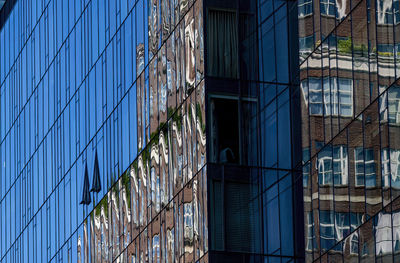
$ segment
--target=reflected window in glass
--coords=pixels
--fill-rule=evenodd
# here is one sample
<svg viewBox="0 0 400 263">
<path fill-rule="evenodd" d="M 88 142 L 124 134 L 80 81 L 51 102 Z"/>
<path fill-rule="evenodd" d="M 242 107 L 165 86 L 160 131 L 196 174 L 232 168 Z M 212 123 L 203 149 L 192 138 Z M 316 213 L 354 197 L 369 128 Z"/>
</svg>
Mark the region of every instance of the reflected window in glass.
<svg viewBox="0 0 400 263">
<path fill-rule="evenodd" d="M 302 163 L 303 167 L 303 187 L 307 187 L 308 186 L 308 182 L 310 174 L 310 163 L 306 164 L 310 158 L 310 152 L 309 147 L 307 147 L 303 149 L 303 159 Z"/>
<path fill-rule="evenodd" d="M 340 185 L 347 185 L 348 181 L 348 164 L 347 149 L 345 146 L 341 145 L 339 146 L 335 146 L 333 149 L 333 160 L 334 178 L 334 182 L 335 186 Z"/>
<path fill-rule="evenodd" d="M 326 148 L 318 154 L 318 163 L 317 161 L 318 169 L 318 176 L 319 184 L 322 185 L 331 185 L 332 183 L 332 155 L 331 151 Z"/>
<path fill-rule="evenodd" d="M 307 220 L 305 228 L 306 232 L 306 247 L 305 245 L 306 251 L 311 251 L 313 250 L 313 246 L 316 247 L 315 241 L 316 241 L 314 226 L 314 223 L 312 215 L 312 211 L 308 211 L 310 212 L 307 212 Z"/>
<path fill-rule="evenodd" d="M 395 254 L 397 254 L 397 256 L 400 252 L 400 212 L 398 209 L 397 211 L 393 211 L 392 217 L 393 235 L 393 245 Z"/>
<path fill-rule="evenodd" d="M 349 219 L 349 215 L 348 213 L 340 212 L 336 212 L 335 215 L 335 221 L 336 227 L 335 229 L 336 241 L 340 241 L 344 238 L 349 235 L 350 231 Z"/>
<path fill-rule="evenodd" d="M 400 87 L 396 86 L 392 86 L 388 92 L 388 101 L 389 123 L 394 124 L 400 124 Z"/>
<path fill-rule="evenodd" d="M 307 105 L 308 103 L 309 105 L 309 114 L 312 115 L 322 115 L 323 111 L 323 107 L 322 106 L 323 104 L 322 97 L 321 80 L 317 78 L 309 78 L 307 81 L 307 79 L 302 81 L 301 84 L 301 88 Z"/>
<path fill-rule="evenodd" d="M 400 12 L 399 0 L 388 1 L 386 0 L 377 0 L 376 4 L 377 6 L 376 10 L 376 14 L 377 24 L 396 24 L 400 23 L 400 15 L 399 10 Z"/>
<path fill-rule="evenodd" d="M 298 16 L 300 17 L 304 17 L 308 15 L 312 14 L 313 10 L 313 5 L 312 0 L 299 0 L 298 3 Z"/>
<path fill-rule="evenodd" d="M 155 263 L 160 261 L 160 244 L 159 235 L 155 235 L 153 236 L 152 245 L 153 243 L 152 257 Z"/>
<path fill-rule="evenodd" d="M 321 14 L 324 15 L 331 16 L 335 16 L 336 6 L 335 0 L 320 0 L 320 6 Z"/>
<path fill-rule="evenodd" d="M 382 181 L 383 187 L 387 188 L 391 186 L 393 188 L 400 189 L 400 150 L 391 149 L 385 148 L 386 149 L 382 149 L 381 157 L 382 167 Z M 391 182 L 389 181 L 391 178 Z"/>
<path fill-rule="evenodd" d="M 356 232 L 352 234 L 351 240 L 350 253 L 353 255 L 358 255 L 358 251 L 359 247 L 358 242 L 358 232 Z"/>
<path fill-rule="evenodd" d="M 352 79 L 338 78 L 335 77 L 331 78 L 323 78 L 324 96 L 325 115 L 335 115 L 335 116 L 339 115 L 345 117 L 351 117 L 353 114 L 353 106 Z"/>
<path fill-rule="evenodd" d="M 299 37 L 299 51 L 301 56 L 305 57 L 312 52 L 314 45 L 314 35 L 309 35 L 311 36 Z"/>
<path fill-rule="evenodd" d="M 372 148 L 368 148 L 364 150 L 362 147 L 358 147 L 354 150 L 355 170 L 355 185 L 357 186 L 376 187 L 376 179 L 375 166 L 374 153 Z M 364 181 L 364 172 L 365 174 L 365 184 Z M 365 154 L 365 161 L 364 158 L 364 152 Z"/>
<path fill-rule="evenodd" d="M 383 255 L 392 253 L 392 229 L 391 214 L 380 212 L 375 218 L 375 227 L 374 225 L 375 232 L 375 243 L 376 255 L 379 256 L 383 256 Z"/>
<path fill-rule="evenodd" d="M 321 210 L 320 213 L 320 237 L 321 247 L 324 251 L 332 247 L 335 243 L 335 228 L 334 215 L 332 211 L 325 211 Z"/>
</svg>

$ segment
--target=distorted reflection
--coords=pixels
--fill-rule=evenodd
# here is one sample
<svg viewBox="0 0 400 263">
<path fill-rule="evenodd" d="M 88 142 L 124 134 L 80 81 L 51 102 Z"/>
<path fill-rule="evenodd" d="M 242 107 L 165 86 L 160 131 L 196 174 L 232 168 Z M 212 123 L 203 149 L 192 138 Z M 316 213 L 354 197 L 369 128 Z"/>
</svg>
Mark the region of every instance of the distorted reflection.
<svg viewBox="0 0 400 263">
<path fill-rule="evenodd" d="M 314 35 L 310 35 L 310 36 L 299 37 L 299 51 L 301 58 L 302 59 L 303 59 L 309 55 L 313 51 L 314 43 Z M 310 2 L 311 4 L 311 1 Z"/>
<path fill-rule="evenodd" d="M 350 254 L 353 255 L 358 255 L 359 249 L 359 241 L 358 232 L 353 232 L 355 233 L 352 233 L 349 239 L 350 239 Z"/>
<path fill-rule="evenodd" d="M 129 170 L 125 172 L 111 190 L 98 204 L 83 225 L 82 231 L 78 234 L 78 240 L 76 244 L 78 253 L 78 262 L 101 261 L 107 262 L 116 261 L 124 261 L 129 257 L 130 262 L 141 261 L 162 262 L 160 261 L 173 262 L 177 256 L 192 260 L 199 258 L 207 251 L 205 237 L 207 233 L 204 229 L 206 217 L 204 194 L 206 194 L 202 183 L 205 172 L 201 171 L 193 177 L 192 183 L 180 191 L 178 195 L 168 202 L 161 213 L 153 214 L 150 225 L 143 225 L 145 218 L 143 218 L 142 231 L 138 231 L 138 223 L 137 214 L 145 211 L 140 209 L 141 203 L 137 199 L 139 192 L 141 180 L 137 178 L 135 164 Z"/>
<path fill-rule="evenodd" d="M 391 187 L 395 188 L 400 189 L 400 150 L 393 149 L 389 149 L 385 148 L 386 149 L 382 149 L 381 157 L 382 159 L 382 181 L 383 187 Z"/>
<path fill-rule="evenodd" d="M 55 14 L 76 5 L 74 1 L 48 1 L 50 13 L 42 4 L 42 10 L 35 10 L 46 15 L 31 18 L 42 28 L 36 27 L 35 39 L 44 45 L 46 33 L 50 32 L 50 43 L 56 42 L 58 52 L 41 52 L 42 56 L 36 56 L 40 46 L 36 44 L 20 53 L 22 61 L 32 62 L 30 55 L 37 58 L 35 71 L 29 71 L 28 84 L 37 87 L 37 91 L 27 88 L 21 98 L 31 106 L 21 108 L 21 116 L 33 116 L 37 105 L 39 111 L 58 108 L 48 116 L 39 112 L 29 125 L 16 125 L 16 129 L 32 127 L 32 139 L 19 133 L 4 133 L 13 126 L 2 126 L 2 138 L 11 149 L 9 142 L 20 145 L 31 144 L 18 161 L 1 154 L 1 175 L 12 174 L 5 185 L 1 180 L 0 220 L 2 224 L 1 231 L 7 235 L 6 242 L 1 241 L 1 261 L 14 261 L 21 255 L 24 262 L 31 260 L 41 262 L 46 258 L 52 261 L 85 262 L 172 262 L 178 260 L 197 262 L 208 252 L 206 154 L 206 99 L 204 83 L 204 32 L 203 1 L 181 0 L 177 1 L 139 0 L 99 5 L 98 1 L 86 1 L 87 8 L 76 10 L 76 18 L 68 21 L 57 20 L 58 29 L 42 30 L 48 21 L 52 27 Z M 24 101 L 9 100 L 12 87 L 0 88 L 1 120 Z M 16 66 L 15 71 L 2 67 L 2 84 L 13 78 L 3 74 L 5 70 L 24 76 Z M 1 43 L 14 37 L 3 32 L 12 32 L 9 22 L 1 33 Z M 18 231 L 6 226 L 20 216 L 22 220 Z M 93 166 L 93 179 L 89 181 L 87 165 L 81 163 L 81 158 Z M 25 3 L 19 1 L 11 15 L 26 9 Z M 1 49 L 3 55 L 14 51 L 14 44 Z M 230 27 L 236 26 L 236 14 L 230 13 Z M 237 44 L 237 33 L 232 32 L 231 39 Z M 32 189 L 31 196 L 20 189 Z M 55 31 L 59 33 L 55 42 L 52 35 Z M 14 177 L 19 168 L 22 178 Z"/>
<path fill-rule="evenodd" d="M 203 2 L 201 1 L 196 1 L 195 4 L 195 12 L 194 16 L 195 22 L 195 31 L 194 35 L 195 39 L 195 54 L 196 62 L 195 61 L 196 68 L 196 83 L 199 83 L 202 79 L 204 75 L 204 42 L 203 19 L 202 6 Z"/>
<path fill-rule="evenodd" d="M 153 257 L 153 262 L 160 262 L 160 240 L 159 235 L 155 235 L 154 234 L 152 242 L 153 246 L 152 252 L 153 250 L 152 259 Z"/>
<path fill-rule="evenodd" d="M 354 149 L 355 174 L 355 186 L 376 187 L 375 161 L 374 156 L 374 152 L 372 148 L 367 148 L 363 149 L 362 147 L 358 147 Z"/>
<path fill-rule="evenodd" d="M 186 75 L 186 82 L 189 87 L 193 87 L 195 83 L 196 74 L 195 69 L 195 32 L 194 27 L 195 21 L 193 15 L 191 14 L 192 15 L 187 15 L 185 19 L 185 47 L 186 51 L 185 56 L 185 63 L 186 67 L 185 71 Z"/>
<path fill-rule="evenodd" d="M 298 3 L 298 15 L 300 18 L 312 14 L 313 10 L 313 0 L 299 0 Z"/>
<path fill-rule="evenodd" d="M 364 0 L 353 2 L 345 0 L 303 0 L 298 3 L 300 81 L 303 154 L 302 166 L 303 180 L 305 249 L 307 263 L 321 258 L 330 262 L 373 262 L 377 260 L 383 262 L 400 261 L 400 235 L 397 231 L 400 227 L 400 219 L 398 209 L 400 186 L 400 142 L 398 138 L 400 119 L 400 99 L 399 84 L 396 80 L 398 73 L 399 42 L 393 34 L 400 20 L 400 5 L 398 0 L 382 0 L 374 1 Z"/>
<path fill-rule="evenodd" d="M 310 114 L 315 115 L 339 115 L 345 117 L 349 117 L 353 116 L 353 96 L 352 79 L 338 78 L 334 77 L 330 78 L 326 77 L 322 79 L 313 77 L 302 81 L 300 86 L 301 86 L 304 101 L 309 107 Z"/>
<path fill-rule="evenodd" d="M 334 0 L 320 0 L 320 3 L 321 15 L 334 16 L 336 15 L 336 1 Z"/>
<path fill-rule="evenodd" d="M 392 86 L 389 90 L 387 95 L 388 99 L 388 117 L 389 123 L 394 124 L 400 124 L 400 87 L 398 86 Z"/>
<path fill-rule="evenodd" d="M 342 145 L 338 146 L 334 146 L 331 150 L 328 146 L 322 151 L 318 154 L 318 165 L 319 185 L 331 185 L 334 178 L 335 185 L 347 185 L 348 181 L 348 166 L 347 149 Z M 333 154 L 331 153 L 333 149 Z"/>
<path fill-rule="evenodd" d="M 131 182 L 129 174 L 129 170 L 122 175 L 119 181 L 120 193 L 121 202 L 120 203 L 120 211 L 122 224 L 121 228 L 122 248 L 126 248 L 129 244 L 131 240 L 131 213 L 132 209 L 131 188 Z"/>
<path fill-rule="evenodd" d="M 377 15 L 377 24 L 382 24 L 380 25 L 389 24 L 398 24 L 400 21 L 400 12 L 399 0 L 377 0 L 376 3 L 377 7 L 376 11 Z"/>
<path fill-rule="evenodd" d="M 376 255 L 381 256 L 385 254 L 391 254 L 392 252 L 392 216 L 393 216 L 393 224 L 397 226 L 400 224 L 400 213 L 392 213 L 394 214 L 386 213 L 382 213 L 382 212 L 378 214 L 376 221 L 375 226 L 376 250 Z M 396 236 L 398 236 L 398 233 L 393 233 Z"/>
<path fill-rule="evenodd" d="M 119 210 L 121 201 L 119 197 L 119 186 L 116 184 L 109 193 L 110 201 L 110 208 L 112 224 L 111 231 L 112 253 L 112 257 L 113 261 L 119 254 L 120 250 L 120 231 L 121 223 Z"/>
<path fill-rule="evenodd" d="M 194 251 L 191 251 L 193 240 L 193 221 L 192 223 L 193 213 L 192 204 L 190 201 L 189 203 L 185 203 L 183 209 L 184 207 L 184 234 L 185 250 L 187 250 L 186 252 L 190 253 Z"/>
</svg>

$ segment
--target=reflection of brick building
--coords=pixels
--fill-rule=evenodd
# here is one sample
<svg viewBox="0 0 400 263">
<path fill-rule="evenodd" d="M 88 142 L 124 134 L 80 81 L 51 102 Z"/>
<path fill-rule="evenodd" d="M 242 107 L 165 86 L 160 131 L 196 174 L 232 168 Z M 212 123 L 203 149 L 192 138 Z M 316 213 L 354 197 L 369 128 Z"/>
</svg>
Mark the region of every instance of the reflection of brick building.
<svg viewBox="0 0 400 263">
<path fill-rule="evenodd" d="M 322 40 L 340 22 L 331 17 L 331 2 L 318 3 L 312 11 L 318 13 L 325 8 L 328 16 L 317 17 L 307 13 L 301 20 L 313 27 L 300 27 L 302 61 L 312 52 L 315 43 L 323 43 L 320 51 L 313 52 L 298 72 L 298 29 L 297 3 L 292 1 L 239 0 L 122 1 L 102 0 L 76 1 L 20 1 L 8 0 L 0 14 L 0 262 L 7 262 L 139 262 L 302 262 L 304 257 L 301 170 L 301 117 L 311 122 L 304 126 L 303 148 L 309 146 L 310 166 L 305 194 L 306 225 L 311 227 L 311 250 L 308 242 L 305 250 L 317 253 L 314 243 L 326 246 L 343 238 L 367 218 L 364 208 L 372 214 L 379 210 L 379 181 L 391 185 L 393 158 L 397 153 L 390 140 L 382 150 L 382 128 L 376 129 L 383 121 L 392 141 L 396 133 L 392 127 L 396 90 L 387 91 L 387 106 L 376 105 L 376 110 L 352 122 L 358 127 L 340 137 L 335 136 L 378 95 L 378 87 L 386 85 L 382 79 L 391 77 L 390 52 L 376 48 L 376 64 L 370 63 L 372 52 L 365 52 L 365 34 L 358 34 L 349 23 L 340 23 L 343 30 L 334 35 L 335 49 Z M 342 223 L 339 237 L 325 236 L 321 242 L 320 217 L 330 228 L 335 219 Z M 366 206 L 362 205 L 363 184 L 369 186 L 373 178 L 377 185 L 367 189 Z M 345 2 L 338 18 L 344 20 L 351 3 Z M 377 224 L 382 233 L 388 222 L 385 213 Z M 372 95 L 362 91 L 373 82 Z M 387 240 L 378 246 L 387 253 Z M 349 147 L 347 135 L 357 137 Z M 337 142 L 323 148 L 334 136 Z M 383 188 L 385 201 L 389 197 L 387 189 Z M 367 167 L 369 180 L 362 179 Z M 364 132 L 368 124 L 376 130 Z M 360 82 L 352 82 L 356 73 Z M 354 199 L 345 200 L 349 192 Z M 369 75 L 375 69 L 379 76 Z M 356 135 L 365 132 L 362 140 Z M 348 51 L 353 44 L 356 52 Z"/>
<path fill-rule="evenodd" d="M 301 59 L 300 72 L 302 99 L 302 120 L 303 172 L 306 254 L 307 261 L 317 260 L 322 254 L 323 262 L 335 260 L 354 261 L 366 257 L 381 257 L 389 252 L 395 254 L 397 239 L 393 241 L 393 248 L 385 252 L 377 250 L 373 246 L 379 247 L 380 234 L 374 233 L 372 229 L 384 229 L 381 225 L 394 224 L 388 231 L 396 233 L 394 226 L 397 219 L 390 220 L 390 204 L 400 193 L 398 177 L 400 173 L 399 108 L 400 95 L 398 85 L 395 81 L 397 46 L 394 36 L 397 31 L 396 15 L 391 22 L 383 18 L 393 12 L 397 13 L 399 7 L 394 5 L 384 11 L 381 7 L 384 1 L 361 1 L 352 5 L 352 11 L 349 2 L 314 1 L 310 2 L 299 2 L 299 21 L 300 55 Z M 306 7 L 311 4 L 315 9 Z"/>
<path fill-rule="evenodd" d="M 269 65 L 267 58 L 270 54 L 267 40 L 276 33 L 266 28 L 276 18 L 263 14 L 262 22 L 257 22 L 257 2 L 240 1 L 240 5 L 208 1 L 182 2 L 172 10 L 157 2 L 150 1 L 148 42 L 136 44 L 136 68 L 143 71 L 137 74 L 136 87 L 136 107 L 138 155 L 128 168 L 116 181 L 91 214 L 90 229 L 90 239 L 91 257 L 97 260 L 127 260 L 133 262 L 251 262 L 277 259 L 288 260 L 301 258 L 303 251 L 301 242 L 295 242 L 295 232 L 303 227 L 294 219 L 302 216 L 297 207 L 301 203 L 300 199 L 294 204 L 291 198 L 298 194 L 293 182 L 294 174 L 299 175 L 293 168 L 296 158 L 291 159 L 292 152 L 301 149 L 286 142 L 292 140 L 291 127 L 295 125 L 288 116 L 292 102 L 289 87 L 297 84 L 289 77 L 289 70 L 294 70 L 292 60 L 289 69 L 287 61 L 283 57 Z M 290 34 L 284 25 L 289 21 L 292 28 L 296 14 L 286 15 L 283 10 L 295 7 L 294 3 L 286 3 L 284 8 L 275 9 L 277 24 L 285 37 L 274 39 L 275 45 L 286 45 Z M 208 57 L 208 63 L 229 75 L 214 74 L 211 69 L 204 77 L 204 39 L 208 37 L 207 48 L 216 55 Z M 268 30 L 261 38 L 265 42 L 258 51 L 257 30 Z M 206 36 L 203 28 L 204 16 L 214 29 Z M 270 74 L 272 70 L 277 72 L 273 83 L 261 76 Z M 263 57 L 265 69 L 259 70 L 257 51 Z M 290 47 L 290 54 L 297 54 L 296 47 Z M 206 145 L 213 156 L 206 158 Z M 207 103 L 215 105 L 206 114 Z M 173 12 L 175 17 L 166 18 L 164 14 Z M 268 108 L 271 99 L 277 106 Z M 279 151 L 279 161 L 272 157 Z M 273 128 L 277 121 L 279 117 L 279 127 Z M 290 56 L 278 52 L 276 56 Z M 208 117 L 214 120 L 206 123 Z M 268 140 L 261 134 L 268 134 Z"/>
</svg>

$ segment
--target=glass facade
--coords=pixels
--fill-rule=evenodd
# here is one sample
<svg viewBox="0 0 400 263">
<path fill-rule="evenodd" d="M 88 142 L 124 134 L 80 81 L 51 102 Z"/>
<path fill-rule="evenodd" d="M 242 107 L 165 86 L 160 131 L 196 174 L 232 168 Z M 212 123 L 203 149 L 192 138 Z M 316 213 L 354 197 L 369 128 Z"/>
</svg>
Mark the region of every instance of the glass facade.
<svg viewBox="0 0 400 263">
<path fill-rule="evenodd" d="M 10 0 L 14 3 L 0 30 L 0 262 L 290 262 L 304 261 L 304 228 L 302 175 L 307 175 L 301 166 L 301 90 L 305 89 L 313 98 L 310 113 L 321 115 L 325 106 L 331 116 L 353 116 L 354 85 L 349 77 L 315 78 L 308 82 L 299 79 L 299 50 L 305 54 L 313 50 L 309 46 L 314 40 L 308 37 L 298 42 L 298 10 L 296 2 L 284 0 L 87 0 L 77 1 L 55 0 Z M 330 149 L 334 152 L 330 160 L 327 152 L 321 167 L 321 176 L 328 186 L 338 179 L 343 186 L 350 178 L 340 173 L 350 166 L 347 157 L 355 155 L 344 144 Z M 376 152 L 357 150 L 358 184 L 371 186 L 374 174 L 379 168 L 373 161 Z M 386 104 L 386 124 L 400 119 L 393 111 L 398 108 L 397 101 L 387 91 Z M 391 156 L 399 156 L 396 148 L 386 147 L 382 153 L 389 178 L 394 165 Z M 302 1 L 301 16 L 306 17 L 312 13 L 312 2 Z M 369 171 L 369 180 L 361 180 L 361 165 Z M 315 231 L 312 214 L 304 221 L 311 226 L 305 231 Z M 335 215 L 326 212 L 325 219 L 328 223 Z M 327 238 L 327 247 L 333 240 Z M 388 47 L 379 47 L 387 52 Z"/>
<path fill-rule="evenodd" d="M 300 106 L 298 71 L 297 3 L 283 0 L 262 0 L 216 1 L 208 0 L 203 2 L 205 7 L 206 78 L 208 164 L 209 232 L 209 258 L 211 262 L 302 262 L 304 254 L 301 169 L 296 168 L 296 164 L 301 162 L 300 114 Z"/>
<path fill-rule="evenodd" d="M 201 1 L 88 0 L 84 1 L 27 1 L 19 0 L 15 5 L 0 33 L 0 163 L 0 217 L 1 233 L 0 246 L 1 262 L 182 262 L 207 261 L 208 241 L 206 143 L 205 125 L 206 117 L 205 105 L 203 23 L 203 5 Z"/>
<path fill-rule="evenodd" d="M 398 262 L 398 213 L 400 189 L 399 171 L 400 123 L 398 118 L 400 93 L 398 47 L 400 33 L 398 24 L 399 2 L 382 0 L 338 1 L 319 1 L 298 2 L 299 36 L 299 50 L 303 161 L 301 166 L 303 171 L 304 222 L 305 256 L 306 262 Z"/>
</svg>

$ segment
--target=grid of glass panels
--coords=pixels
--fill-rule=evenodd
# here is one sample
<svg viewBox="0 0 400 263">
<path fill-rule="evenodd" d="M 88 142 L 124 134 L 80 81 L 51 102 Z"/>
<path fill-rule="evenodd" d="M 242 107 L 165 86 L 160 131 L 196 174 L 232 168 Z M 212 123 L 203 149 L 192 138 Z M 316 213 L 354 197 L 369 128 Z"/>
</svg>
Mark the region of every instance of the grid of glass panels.
<svg viewBox="0 0 400 263">
<path fill-rule="evenodd" d="M 399 260 L 400 246 L 399 248 L 400 237 L 399 233 L 400 229 L 400 216 L 399 212 L 400 204 L 400 199 L 396 198 L 392 203 L 384 207 L 380 212 L 366 220 L 362 225 L 356 228 L 351 227 L 353 232 L 336 245 L 334 249 L 328 251 L 322 255 L 321 262 L 357 262 L 361 261 L 370 262 L 396 262 Z M 346 253 L 339 253 L 337 252 L 345 252 Z"/>
<path fill-rule="evenodd" d="M 51 261 L 82 262 L 97 255 L 87 251 L 100 251 L 101 261 L 112 261 L 119 256 L 143 259 L 166 257 L 167 240 L 177 251 L 172 257 L 189 260 L 204 258 L 207 251 L 206 207 L 203 195 L 206 185 L 204 181 L 205 149 L 205 97 L 203 77 L 203 12 L 201 1 L 146 1 L 142 0 L 22 1 L 17 2 L 0 34 L 0 160 L 1 262 L 47 262 Z M 84 170 L 86 163 L 92 176 L 95 152 L 98 156 L 102 188 L 100 192 L 92 194 L 92 202 L 88 205 L 79 205 L 84 187 Z M 133 224 L 134 208 L 141 212 L 142 221 L 135 233 L 126 226 Z M 179 224 L 166 219 L 157 227 L 153 226 L 158 217 L 167 217 L 167 206 L 176 220 L 183 220 Z M 126 185 L 133 185 L 137 178 L 140 186 L 133 195 Z M 135 241 L 141 244 L 141 252 L 132 252 Z M 143 208 L 134 207 L 140 203 L 135 198 L 142 199 Z"/>
<path fill-rule="evenodd" d="M 302 229 L 302 223 L 297 225 L 297 216 L 302 219 L 302 213 L 296 213 L 296 200 L 302 205 L 300 198 L 296 199 L 296 181 L 302 176 L 294 169 L 301 147 L 296 148 L 295 127 L 300 127 L 293 117 L 296 101 L 295 91 L 298 84 L 295 79 L 298 61 L 292 58 L 298 54 L 297 45 L 290 39 L 296 34 L 290 30 L 297 26 L 297 7 L 295 2 L 276 0 L 240 0 L 238 1 L 205 1 L 206 35 L 207 42 L 206 55 L 206 89 L 207 103 L 208 173 L 210 247 L 209 259 L 213 262 L 295 262 L 302 254 L 301 241 L 296 243 L 297 227 Z M 304 12 L 308 11 L 308 2 L 304 1 Z"/>
<path fill-rule="evenodd" d="M 312 16 L 304 16 L 299 13 L 299 38 L 304 47 L 300 54 L 300 78 L 303 160 L 303 182 L 306 261 L 327 260 L 350 262 L 365 259 L 379 252 L 364 247 L 365 237 L 361 237 L 360 229 L 371 223 L 373 217 L 391 218 L 384 210 L 399 195 L 398 158 L 400 132 L 398 119 L 399 83 L 399 64 L 397 51 L 399 28 L 394 15 L 398 7 L 398 2 L 388 1 L 366 1 L 346 1 L 338 2 L 320 1 L 321 7 L 315 1 Z M 314 41 L 303 41 L 314 37 Z M 394 231 L 391 227 L 387 233 Z"/>
<path fill-rule="evenodd" d="M 400 157 L 399 124 L 388 121 L 387 116 L 398 114 L 388 106 L 388 98 L 390 97 L 398 99 L 399 82 L 396 82 L 368 107 L 330 142 L 308 161 L 304 164 L 306 177 L 303 181 L 306 228 L 305 232 L 306 244 L 306 254 L 308 261 L 318 259 L 320 254 L 333 249 L 347 255 L 343 247 L 339 248 L 334 246 L 350 235 L 356 229 L 378 213 L 400 195 Z"/>
</svg>

